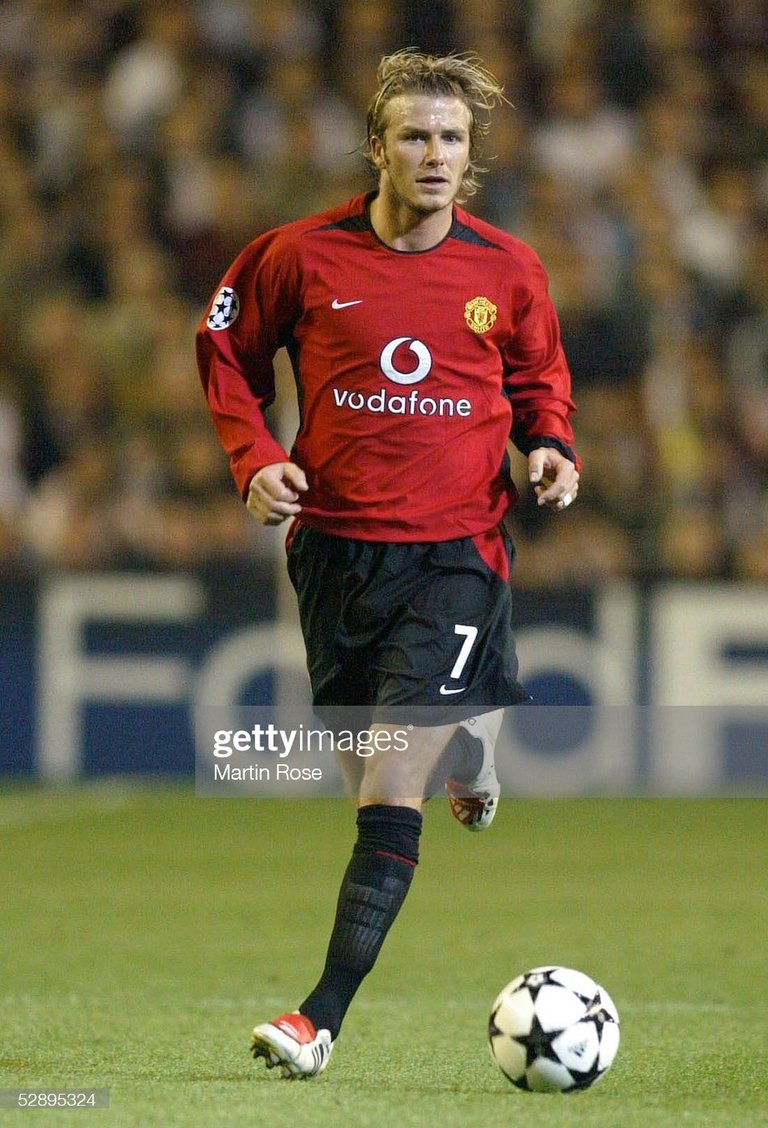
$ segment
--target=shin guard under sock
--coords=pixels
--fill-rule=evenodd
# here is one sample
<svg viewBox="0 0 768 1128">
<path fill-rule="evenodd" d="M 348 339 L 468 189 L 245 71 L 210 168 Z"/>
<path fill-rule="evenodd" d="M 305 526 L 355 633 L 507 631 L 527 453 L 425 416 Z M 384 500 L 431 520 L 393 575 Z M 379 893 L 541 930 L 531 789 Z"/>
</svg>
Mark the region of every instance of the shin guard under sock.
<svg viewBox="0 0 768 1128">
<path fill-rule="evenodd" d="M 418 859 L 418 850 L 422 821 L 421 813 L 406 807 L 376 804 L 360 808 L 357 819 L 358 837 L 340 889 L 335 919 L 323 973 L 316 987 L 298 1009 L 314 1023 L 316 1029 L 328 1029 L 335 1040 L 353 996 L 366 974 L 372 969 L 386 936 L 406 897 Z"/>
</svg>

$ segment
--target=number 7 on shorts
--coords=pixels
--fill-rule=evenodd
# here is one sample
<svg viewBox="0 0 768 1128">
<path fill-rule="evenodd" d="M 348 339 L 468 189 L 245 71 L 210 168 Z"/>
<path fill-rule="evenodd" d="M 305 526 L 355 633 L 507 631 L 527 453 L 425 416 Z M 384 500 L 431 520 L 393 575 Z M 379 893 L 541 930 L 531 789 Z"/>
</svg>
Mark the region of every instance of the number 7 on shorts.
<svg viewBox="0 0 768 1128">
<path fill-rule="evenodd" d="M 456 624 L 454 628 L 454 634 L 464 637 L 458 656 L 450 674 L 450 679 L 456 679 L 460 678 L 468 660 L 470 653 L 478 634 L 478 628 L 472 625 Z"/>
</svg>

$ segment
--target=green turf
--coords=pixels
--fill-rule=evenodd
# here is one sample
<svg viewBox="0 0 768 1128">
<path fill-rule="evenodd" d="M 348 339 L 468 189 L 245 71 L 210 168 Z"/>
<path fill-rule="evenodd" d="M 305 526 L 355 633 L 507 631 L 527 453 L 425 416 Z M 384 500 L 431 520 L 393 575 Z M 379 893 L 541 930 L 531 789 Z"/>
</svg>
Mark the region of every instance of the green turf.
<svg viewBox="0 0 768 1128">
<path fill-rule="evenodd" d="M 296 1004 L 320 968 L 339 878 L 353 837 L 353 811 L 344 801 L 196 800 L 185 787 L 115 784 L 57 791 L 5 790 L 0 800 L 0 1031 L 0 1087 L 110 1088 L 110 1110 L 0 1111 L 0 1125 L 148 1128 L 263 1126 L 267 1128 L 474 1128 L 512 1125 L 587 1128 L 742 1128 L 768 1124 L 768 803 L 761 801 L 505 801 L 490 833 L 472 837 L 451 821 L 445 802 L 429 804 L 416 882 L 380 960 L 354 1004 L 327 1073 L 310 1083 L 287 1083 L 251 1062 L 245 1049 L 250 1026 Z M 620 1008 L 624 1035 L 615 1066 L 594 1090 L 571 1096 L 523 1095 L 506 1082 L 487 1056 L 486 1020 L 495 993 L 514 973 L 547 961 L 576 966 L 604 983 Z"/>
</svg>

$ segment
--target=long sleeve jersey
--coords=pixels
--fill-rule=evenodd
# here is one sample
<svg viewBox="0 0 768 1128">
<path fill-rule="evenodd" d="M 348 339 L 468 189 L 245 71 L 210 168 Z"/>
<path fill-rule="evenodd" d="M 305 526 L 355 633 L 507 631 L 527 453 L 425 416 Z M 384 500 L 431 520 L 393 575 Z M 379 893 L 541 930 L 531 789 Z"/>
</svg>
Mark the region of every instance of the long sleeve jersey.
<svg viewBox="0 0 768 1128">
<path fill-rule="evenodd" d="M 246 247 L 226 273 L 199 330 L 197 344 L 199 370 L 216 427 L 243 497 L 253 476 L 262 466 L 291 459 L 305 471 L 310 489 L 301 498 L 303 522 L 332 534 L 374 541 L 435 541 L 475 535 L 496 526 L 518 496 L 508 474 L 506 445 L 509 438 L 526 454 L 538 446 L 555 446 L 579 466 L 573 447 L 571 382 L 544 268 L 529 245 L 455 207 L 450 232 L 439 244 L 423 252 L 400 252 L 382 243 L 370 225 L 369 196 L 361 195 L 341 206 L 267 232 Z M 275 396 L 273 357 L 280 346 L 288 350 L 297 386 L 301 422 L 290 454 L 270 434 L 264 415 Z"/>
</svg>

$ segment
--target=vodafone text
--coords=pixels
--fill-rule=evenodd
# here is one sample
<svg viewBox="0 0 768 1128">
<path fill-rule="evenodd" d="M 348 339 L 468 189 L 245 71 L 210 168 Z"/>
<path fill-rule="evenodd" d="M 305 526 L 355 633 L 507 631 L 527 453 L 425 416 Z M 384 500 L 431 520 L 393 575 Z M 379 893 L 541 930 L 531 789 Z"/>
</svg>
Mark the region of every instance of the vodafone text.
<svg viewBox="0 0 768 1128">
<path fill-rule="evenodd" d="M 456 416 L 466 418 L 472 414 L 472 402 L 465 398 L 455 399 L 448 397 L 435 398 L 423 395 L 419 390 L 414 388 L 407 394 L 391 394 L 383 387 L 377 392 L 366 395 L 358 391 L 334 388 L 333 395 L 337 408 L 347 407 L 354 411 L 367 410 L 373 413 L 398 415 L 451 417 Z"/>
</svg>

